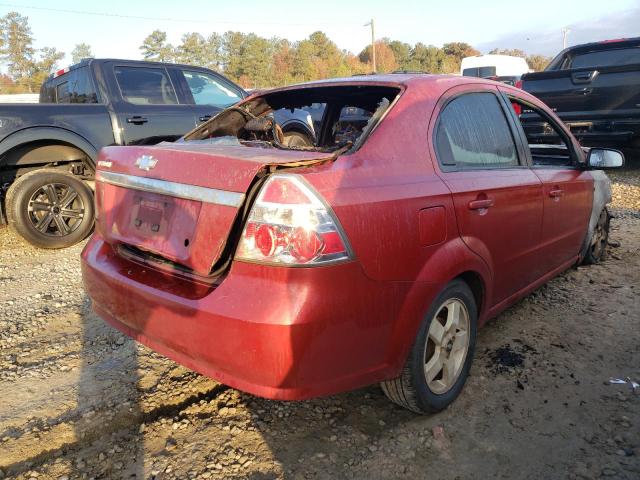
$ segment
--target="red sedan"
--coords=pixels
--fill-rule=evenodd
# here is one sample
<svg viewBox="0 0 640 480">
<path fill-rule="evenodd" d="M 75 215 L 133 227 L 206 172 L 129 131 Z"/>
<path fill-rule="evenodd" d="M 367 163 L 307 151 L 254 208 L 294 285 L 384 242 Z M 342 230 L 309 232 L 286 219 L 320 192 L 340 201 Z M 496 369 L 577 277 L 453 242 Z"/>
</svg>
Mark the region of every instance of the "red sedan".
<svg viewBox="0 0 640 480">
<path fill-rule="evenodd" d="M 418 413 L 444 409 L 461 392 L 472 361 L 477 328 L 523 296 L 577 262 L 597 262 L 602 257 L 608 234 L 610 189 L 606 175 L 597 169 L 622 165 L 622 154 L 597 148 L 585 153 L 556 115 L 532 95 L 507 85 L 473 78 L 424 75 L 384 75 L 322 81 L 258 93 L 212 118 L 176 143 L 134 147 L 107 147 L 100 153 L 96 178 L 97 223 L 95 233 L 82 254 L 84 282 L 96 312 L 119 330 L 180 363 L 231 386 L 267 398 L 296 400 L 336 393 L 380 381 L 389 399 Z M 282 132 L 277 119 L 292 111 L 306 111 L 313 132 Z M 554 135 L 541 137 L 522 128 L 519 112 L 540 116 Z"/>
</svg>

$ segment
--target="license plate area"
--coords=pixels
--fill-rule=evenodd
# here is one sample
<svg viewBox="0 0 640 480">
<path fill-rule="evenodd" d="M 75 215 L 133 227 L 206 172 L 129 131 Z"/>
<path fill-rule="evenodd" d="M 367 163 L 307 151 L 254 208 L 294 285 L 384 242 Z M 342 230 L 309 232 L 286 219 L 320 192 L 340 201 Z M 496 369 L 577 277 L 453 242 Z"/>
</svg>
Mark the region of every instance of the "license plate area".
<svg viewBox="0 0 640 480">
<path fill-rule="evenodd" d="M 134 206 L 130 220 L 130 228 L 137 233 L 146 237 L 155 236 L 166 237 L 169 231 L 170 223 L 175 205 L 170 199 L 152 199 L 141 195 L 137 195 L 134 199 Z"/>
</svg>

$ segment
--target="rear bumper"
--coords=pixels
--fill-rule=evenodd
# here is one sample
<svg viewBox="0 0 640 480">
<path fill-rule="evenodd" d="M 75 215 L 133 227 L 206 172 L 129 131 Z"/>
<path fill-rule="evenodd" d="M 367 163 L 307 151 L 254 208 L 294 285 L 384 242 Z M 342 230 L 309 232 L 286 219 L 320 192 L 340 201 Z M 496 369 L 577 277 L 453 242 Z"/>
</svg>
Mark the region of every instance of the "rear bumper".
<svg viewBox="0 0 640 480">
<path fill-rule="evenodd" d="M 82 253 L 83 280 L 96 312 L 113 326 L 142 343 L 187 367 L 235 388 L 263 397 L 286 400 L 296 400 L 326 395 L 367 385 L 397 375 L 402 364 L 404 348 L 393 344 L 393 334 L 406 311 L 405 301 L 411 285 L 405 282 L 377 282 L 366 277 L 357 261 L 325 267 L 303 268 L 268 267 L 235 261 L 226 278 L 216 287 L 203 287 L 125 260 L 95 234 Z"/>
</svg>

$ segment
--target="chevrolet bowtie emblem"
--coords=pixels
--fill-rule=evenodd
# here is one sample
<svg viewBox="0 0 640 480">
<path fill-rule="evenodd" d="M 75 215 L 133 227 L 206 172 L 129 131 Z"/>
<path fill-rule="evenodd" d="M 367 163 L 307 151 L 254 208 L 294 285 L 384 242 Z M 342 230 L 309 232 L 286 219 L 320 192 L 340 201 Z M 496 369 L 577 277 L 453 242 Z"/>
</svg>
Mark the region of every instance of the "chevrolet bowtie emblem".
<svg viewBox="0 0 640 480">
<path fill-rule="evenodd" d="M 154 168 L 157 164 L 158 160 L 148 155 L 142 155 L 136 160 L 135 165 L 139 168 L 143 170 L 148 171 Z"/>
</svg>

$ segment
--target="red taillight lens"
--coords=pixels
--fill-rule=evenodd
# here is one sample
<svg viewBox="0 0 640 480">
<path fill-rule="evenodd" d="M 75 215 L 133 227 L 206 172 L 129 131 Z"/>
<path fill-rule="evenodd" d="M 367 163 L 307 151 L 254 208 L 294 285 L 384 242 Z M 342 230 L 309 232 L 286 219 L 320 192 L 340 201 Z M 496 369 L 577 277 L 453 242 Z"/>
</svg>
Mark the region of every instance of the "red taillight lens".
<svg viewBox="0 0 640 480">
<path fill-rule="evenodd" d="M 308 202 L 308 199 L 304 193 L 293 183 L 282 178 L 276 178 L 273 180 L 268 182 L 264 187 L 264 191 L 261 195 L 261 200 L 264 202 L 286 204 L 290 205 L 295 204 L 304 204 Z"/>
<path fill-rule="evenodd" d="M 273 254 L 277 245 L 277 238 L 276 227 L 264 224 L 256 228 L 254 224 L 252 228 L 255 232 L 254 236 L 256 248 L 261 252 L 263 256 L 269 256 Z"/>
<path fill-rule="evenodd" d="M 514 85 L 517 88 L 522 89 L 523 82 L 521 81 L 523 80 L 517 80 Z"/>
<path fill-rule="evenodd" d="M 236 253 L 236 259 L 295 265 L 316 265 L 350 258 L 346 242 L 338 226 L 337 220 L 315 191 L 297 175 L 278 174 L 270 177 L 262 188 L 252 208 Z"/>
<path fill-rule="evenodd" d="M 291 253 L 297 260 L 305 262 L 312 260 L 321 253 L 323 246 L 322 241 L 314 230 L 308 230 L 302 227 L 298 227 L 294 232 L 291 239 Z"/>
</svg>

